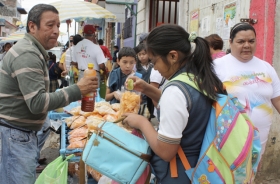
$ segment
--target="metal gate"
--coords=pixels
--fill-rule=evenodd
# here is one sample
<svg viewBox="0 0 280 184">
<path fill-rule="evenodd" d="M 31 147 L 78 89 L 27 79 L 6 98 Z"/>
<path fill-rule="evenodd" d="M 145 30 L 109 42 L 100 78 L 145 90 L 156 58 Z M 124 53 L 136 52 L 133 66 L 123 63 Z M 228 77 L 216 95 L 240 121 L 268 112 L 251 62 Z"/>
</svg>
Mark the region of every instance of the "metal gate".
<svg viewBox="0 0 280 184">
<path fill-rule="evenodd" d="M 162 24 L 168 23 L 171 24 L 178 24 L 178 18 L 179 8 L 178 6 L 179 0 L 150 0 L 150 9 L 149 16 L 150 14 L 149 26 L 149 30 L 150 32 L 153 28 Z"/>
</svg>

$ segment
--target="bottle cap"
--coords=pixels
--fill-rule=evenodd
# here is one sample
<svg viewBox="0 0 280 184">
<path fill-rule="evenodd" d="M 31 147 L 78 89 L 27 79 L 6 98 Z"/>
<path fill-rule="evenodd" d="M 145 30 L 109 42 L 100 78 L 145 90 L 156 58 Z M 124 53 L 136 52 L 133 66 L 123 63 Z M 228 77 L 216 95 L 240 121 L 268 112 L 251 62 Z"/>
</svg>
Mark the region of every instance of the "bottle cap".
<svg viewBox="0 0 280 184">
<path fill-rule="evenodd" d="M 94 66 L 94 64 L 92 63 L 88 63 L 88 68 L 93 68 Z"/>
</svg>

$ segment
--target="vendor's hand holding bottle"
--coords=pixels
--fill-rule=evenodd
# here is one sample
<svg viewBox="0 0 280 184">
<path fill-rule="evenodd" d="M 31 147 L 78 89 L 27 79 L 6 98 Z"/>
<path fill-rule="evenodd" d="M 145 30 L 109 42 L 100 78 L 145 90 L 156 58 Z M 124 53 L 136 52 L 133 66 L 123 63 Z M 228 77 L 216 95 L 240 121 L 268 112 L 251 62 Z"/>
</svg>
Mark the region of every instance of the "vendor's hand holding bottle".
<svg viewBox="0 0 280 184">
<path fill-rule="evenodd" d="M 80 90 L 82 95 L 85 95 L 92 92 L 96 92 L 96 91 L 98 88 L 98 78 L 96 77 L 83 77 L 77 84 Z"/>
</svg>

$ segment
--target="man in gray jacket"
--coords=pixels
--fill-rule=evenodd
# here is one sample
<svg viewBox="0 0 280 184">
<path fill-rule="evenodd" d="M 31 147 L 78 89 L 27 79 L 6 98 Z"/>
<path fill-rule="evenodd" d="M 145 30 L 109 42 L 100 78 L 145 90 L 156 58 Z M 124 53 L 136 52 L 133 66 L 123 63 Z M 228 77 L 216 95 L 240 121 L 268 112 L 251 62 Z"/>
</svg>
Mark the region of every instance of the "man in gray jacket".
<svg viewBox="0 0 280 184">
<path fill-rule="evenodd" d="M 9 50 L 3 60 L 2 67 L 0 70 L 0 173 L 1 183 L 30 184 L 35 182 L 36 176 L 36 165 L 38 149 L 38 144 L 36 132 L 40 130 L 47 116 L 48 111 L 56 109 L 67 105 L 71 102 L 76 101 L 81 99 L 81 95 L 84 95 L 90 92 L 96 91 L 98 85 L 96 77 L 90 77 L 81 79 L 77 84 L 64 88 L 57 92 L 49 93 L 49 78 L 47 62 L 48 56 L 46 51 L 54 47 L 58 39 L 59 33 L 60 22 L 57 9 L 50 5 L 40 4 L 33 7 L 29 12 L 27 20 L 27 32 L 22 40 L 18 41 L 16 45 Z"/>
</svg>

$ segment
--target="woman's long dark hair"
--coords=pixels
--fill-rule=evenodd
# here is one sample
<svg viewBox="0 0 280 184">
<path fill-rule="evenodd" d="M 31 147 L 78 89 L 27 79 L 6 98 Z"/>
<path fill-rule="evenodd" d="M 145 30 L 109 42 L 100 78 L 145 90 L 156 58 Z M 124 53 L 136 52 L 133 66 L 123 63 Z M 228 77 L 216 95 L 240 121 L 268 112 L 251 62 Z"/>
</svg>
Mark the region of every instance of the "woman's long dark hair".
<svg viewBox="0 0 280 184">
<path fill-rule="evenodd" d="M 216 99 L 218 93 L 227 94 L 223 89 L 223 85 L 219 78 L 215 75 L 213 67 L 213 63 L 210 52 L 209 46 L 206 40 L 198 36 L 194 41 L 196 47 L 192 54 L 191 51 L 191 44 L 188 39 L 189 35 L 181 26 L 165 24 L 158 27 L 151 31 L 147 39 L 146 45 L 149 52 L 156 56 L 160 56 L 166 65 L 170 66 L 166 58 L 166 57 L 171 50 L 174 50 L 180 53 L 184 56 L 180 58 L 179 62 L 180 66 L 185 66 L 185 72 L 194 74 L 195 78 L 195 82 L 200 90 L 201 91 L 205 91 L 210 99 Z"/>
</svg>

